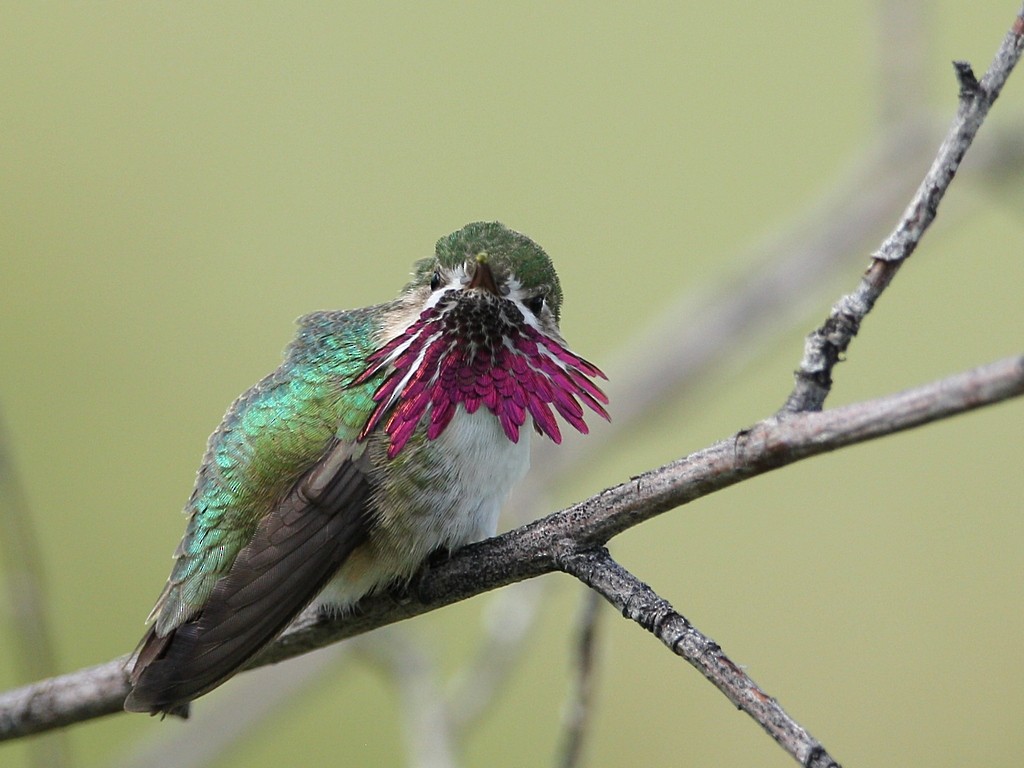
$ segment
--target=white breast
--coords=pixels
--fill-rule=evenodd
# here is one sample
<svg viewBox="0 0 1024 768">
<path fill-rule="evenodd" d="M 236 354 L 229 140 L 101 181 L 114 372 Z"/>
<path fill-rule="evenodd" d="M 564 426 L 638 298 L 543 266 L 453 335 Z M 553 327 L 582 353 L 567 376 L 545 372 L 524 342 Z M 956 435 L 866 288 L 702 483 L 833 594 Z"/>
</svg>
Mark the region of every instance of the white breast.
<svg viewBox="0 0 1024 768">
<path fill-rule="evenodd" d="M 528 471 L 530 435 L 534 425 L 529 417 L 521 429 L 518 442 L 509 441 L 495 415 L 484 407 L 469 415 L 461 404 L 449 424 L 431 447 L 433 471 L 442 473 L 447 482 L 437 482 L 428 494 L 409 494 L 389 514 L 381 518 L 369 541 L 354 552 L 315 601 L 322 607 L 342 612 L 361 597 L 377 588 L 412 576 L 430 554 L 441 548 L 453 549 L 495 534 L 500 511 L 514 487 Z"/>
<path fill-rule="evenodd" d="M 514 443 L 508 439 L 496 417 L 483 406 L 471 415 L 460 407 L 447 427 L 437 439 L 438 447 L 452 457 L 452 468 L 458 475 L 458 482 L 453 485 L 460 498 L 450 500 L 455 511 L 444 527 L 441 542 L 453 547 L 495 535 L 500 511 L 515 485 L 523 478 L 529 467 L 529 446 L 532 423 L 529 419 L 521 430 L 518 442 Z"/>
</svg>

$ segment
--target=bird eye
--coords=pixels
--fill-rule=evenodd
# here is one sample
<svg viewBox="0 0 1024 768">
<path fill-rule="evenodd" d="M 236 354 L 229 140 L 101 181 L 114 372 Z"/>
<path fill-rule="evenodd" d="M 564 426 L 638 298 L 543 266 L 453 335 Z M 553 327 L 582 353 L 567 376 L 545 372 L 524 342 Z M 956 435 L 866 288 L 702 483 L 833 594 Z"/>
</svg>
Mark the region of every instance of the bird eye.
<svg viewBox="0 0 1024 768">
<path fill-rule="evenodd" d="M 543 294 L 527 298 L 522 302 L 536 317 L 543 309 L 545 299 Z"/>
<path fill-rule="evenodd" d="M 430 289 L 433 291 L 437 290 L 442 284 L 442 278 L 439 270 L 435 270 L 432 277 L 430 285 Z"/>
</svg>

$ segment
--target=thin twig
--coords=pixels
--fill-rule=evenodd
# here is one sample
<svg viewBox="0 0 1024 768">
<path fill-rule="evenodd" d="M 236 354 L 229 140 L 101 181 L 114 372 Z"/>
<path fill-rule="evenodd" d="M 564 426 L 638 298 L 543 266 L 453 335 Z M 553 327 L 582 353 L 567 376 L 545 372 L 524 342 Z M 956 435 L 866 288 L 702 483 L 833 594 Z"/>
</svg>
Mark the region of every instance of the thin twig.
<svg viewBox="0 0 1024 768">
<path fill-rule="evenodd" d="M 746 673 L 742 668 L 730 660 L 718 644 L 698 631 L 665 600 L 611 558 L 605 548 L 569 553 L 560 560 L 563 570 L 581 580 L 621 611 L 623 615 L 651 632 L 671 650 L 696 668 L 734 704 L 753 718 L 791 755 L 804 766 L 839 767 L 821 744 L 785 712 L 775 699 L 764 692 Z"/>
<path fill-rule="evenodd" d="M 938 207 L 984 120 L 1024 50 L 1024 9 L 1022 9 L 1000 47 L 990 67 L 980 82 L 976 80 L 970 66 L 963 62 L 954 62 L 960 88 L 957 114 L 929 170 L 896 227 L 872 256 L 872 261 L 855 291 L 841 298 L 824 324 L 807 337 L 803 359 L 795 375 L 796 385 L 781 410 L 788 412 L 820 410 L 832 387 L 832 370 L 841 359 L 865 318 L 904 262 L 911 256 L 936 215 Z"/>
<path fill-rule="evenodd" d="M 462 548 L 405 592 L 389 592 L 362 600 L 353 615 L 329 620 L 309 611 L 250 664 L 250 668 L 275 662 L 523 580 L 559 570 L 558 559 L 568 546 L 575 551 L 603 546 L 611 537 L 664 512 L 749 478 L 823 453 L 930 423 L 1024 394 L 1024 356 L 1009 358 L 904 392 L 826 411 L 793 414 L 783 419 L 772 417 L 687 457 L 645 473 L 575 505 L 497 537 Z M 0 694 L 0 740 L 15 738 L 120 711 L 128 689 L 123 667 L 127 657 Z"/>
</svg>

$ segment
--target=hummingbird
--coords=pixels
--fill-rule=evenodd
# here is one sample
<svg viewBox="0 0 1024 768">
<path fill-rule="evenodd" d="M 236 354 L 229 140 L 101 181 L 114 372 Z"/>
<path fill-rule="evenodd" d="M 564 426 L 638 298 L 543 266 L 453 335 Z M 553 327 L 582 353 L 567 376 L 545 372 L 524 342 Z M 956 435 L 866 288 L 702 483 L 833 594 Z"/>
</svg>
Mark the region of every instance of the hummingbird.
<svg viewBox="0 0 1024 768">
<path fill-rule="evenodd" d="M 531 431 L 561 443 L 558 416 L 581 433 L 588 433 L 583 405 L 606 420 L 608 399 L 593 379 L 606 378 L 597 367 L 570 351 L 558 328 L 563 294 L 550 258 L 533 240 L 496 222 L 475 222 L 437 241 L 434 256 L 416 261 L 410 281 L 395 301 L 350 311 L 323 311 L 303 316 L 281 366 L 239 397 L 211 436 L 186 508 L 187 524 L 169 578 L 148 619 L 149 627 L 129 662 L 127 711 L 188 716 L 190 702 L 225 682 L 311 604 L 323 612 L 344 613 L 366 594 L 411 580 L 432 554 L 495 535 L 499 511 L 528 468 Z"/>
</svg>

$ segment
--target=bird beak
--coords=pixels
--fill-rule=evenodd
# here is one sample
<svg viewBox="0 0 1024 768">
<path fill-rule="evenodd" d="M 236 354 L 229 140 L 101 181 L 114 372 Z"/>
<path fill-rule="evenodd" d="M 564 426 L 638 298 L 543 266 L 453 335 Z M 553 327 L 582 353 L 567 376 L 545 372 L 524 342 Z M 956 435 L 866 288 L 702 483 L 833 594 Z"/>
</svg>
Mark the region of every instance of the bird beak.
<svg viewBox="0 0 1024 768">
<path fill-rule="evenodd" d="M 477 288 L 487 290 L 496 296 L 500 296 L 493 272 L 483 257 L 477 257 L 477 265 L 471 280 L 467 285 L 467 289 L 472 289 Z"/>
</svg>

